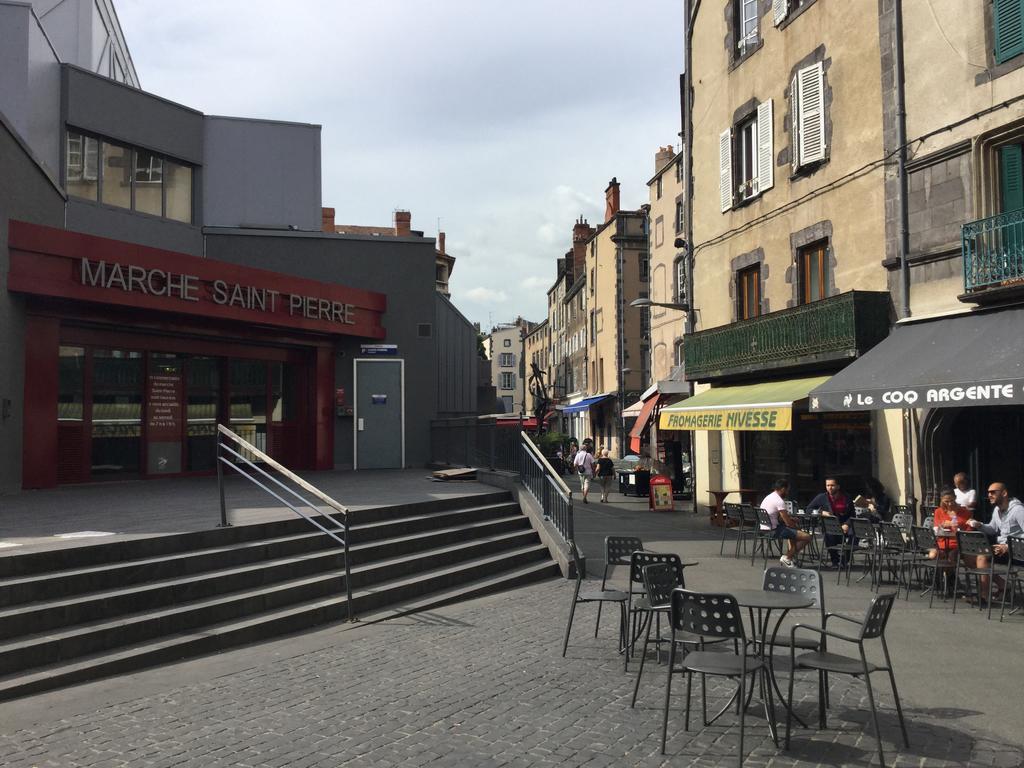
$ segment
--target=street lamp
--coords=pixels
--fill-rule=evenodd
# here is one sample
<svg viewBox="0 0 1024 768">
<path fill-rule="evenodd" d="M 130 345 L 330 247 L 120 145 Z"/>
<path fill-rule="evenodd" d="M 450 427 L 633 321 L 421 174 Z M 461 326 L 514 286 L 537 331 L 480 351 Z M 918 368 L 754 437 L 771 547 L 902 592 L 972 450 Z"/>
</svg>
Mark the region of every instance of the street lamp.
<svg viewBox="0 0 1024 768">
<path fill-rule="evenodd" d="M 656 302 L 648 298 L 639 298 L 631 301 L 630 306 L 641 308 L 658 307 L 674 310 L 683 311 L 689 311 L 690 308 L 688 304 L 661 302 Z"/>
</svg>

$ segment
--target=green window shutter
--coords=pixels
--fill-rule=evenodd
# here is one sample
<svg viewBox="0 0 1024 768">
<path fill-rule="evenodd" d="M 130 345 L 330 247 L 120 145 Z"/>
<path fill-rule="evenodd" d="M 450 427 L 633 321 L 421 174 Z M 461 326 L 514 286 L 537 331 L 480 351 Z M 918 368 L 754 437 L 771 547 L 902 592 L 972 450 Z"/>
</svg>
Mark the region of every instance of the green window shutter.
<svg viewBox="0 0 1024 768">
<path fill-rule="evenodd" d="M 1024 208 L 1024 163 L 1022 163 L 1022 144 L 1006 145 L 1000 149 L 1000 168 L 1001 176 L 1000 181 L 1002 197 L 1002 211 L 1006 212 Z"/>
<path fill-rule="evenodd" d="M 1002 63 L 1024 52 L 1024 0 L 992 0 L 994 21 L 995 43 L 995 58 L 997 63 Z"/>
</svg>

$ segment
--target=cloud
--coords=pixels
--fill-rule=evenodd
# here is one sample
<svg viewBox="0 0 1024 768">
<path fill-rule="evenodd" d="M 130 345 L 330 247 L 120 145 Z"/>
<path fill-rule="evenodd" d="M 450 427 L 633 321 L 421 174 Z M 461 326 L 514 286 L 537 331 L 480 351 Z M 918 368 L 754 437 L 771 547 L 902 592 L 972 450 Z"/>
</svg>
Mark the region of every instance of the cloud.
<svg viewBox="0 0 1024 768">
<path fill-rule="evenodd" d="M 528 290 L 546 290 L 550 285 L 553 278 L 537 276 L 528 276 L 519 283 L 521 287 Z"/>
<path fill-rule="evenodd" d="M 500 304 L 506 302 L 508 297 L 506 293 L 502 290 L 496 290 L 482 286 L 478 286 L 463 292 L 464 296 L 473 302 L 482 303 Z"/>
</svg>

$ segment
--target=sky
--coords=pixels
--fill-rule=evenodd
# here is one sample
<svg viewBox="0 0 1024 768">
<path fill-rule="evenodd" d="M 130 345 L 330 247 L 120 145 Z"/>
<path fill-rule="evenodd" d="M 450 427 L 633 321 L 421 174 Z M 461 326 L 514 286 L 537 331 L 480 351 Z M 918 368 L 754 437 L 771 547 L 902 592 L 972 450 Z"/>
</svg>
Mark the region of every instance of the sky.
<svg viewBox="0 0 1024 768">
<path fill-rule="evenodd" d="M 679 84 L 683 52 L 682 0 L 517 0 L 375 0 L 293 0 L 289 3 L 241 0 L 116 0 L 117 12 L 143 89 L 206 113 L 313 123 L 322 125 L 322 204 L 336 209 L 337 223 L 390 226 L 394 209 L 411 210 L 413 228 L 431 237 L 444 230 L 447 252 L 457 258 L 450 284 L 452 300 L 465 316 L 485 328 L 521 316 L 536 322 L 546 318 L 546 291 L 554 281 L 556 260 L 570 248 L 572 225 L 580 214 L 596 225 L 604 219 L 604 190 L 613 176 L 621 183 L 622 208 L 635 208 L 648 201 L 647 181 L 654 173 L 654 154 L 661 145 L 679 146 Z"/>
</svg>

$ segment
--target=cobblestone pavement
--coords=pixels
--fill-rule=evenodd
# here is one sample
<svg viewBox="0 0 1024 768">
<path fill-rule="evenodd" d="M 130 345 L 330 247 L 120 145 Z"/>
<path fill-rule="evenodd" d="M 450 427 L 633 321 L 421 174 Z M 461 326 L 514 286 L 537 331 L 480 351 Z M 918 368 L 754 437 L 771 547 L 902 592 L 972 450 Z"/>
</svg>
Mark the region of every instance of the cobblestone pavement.
<svg viewBox="0 0 1024 768">
<path fill-rule="evenodd" d="M 607 616 L 598 639 L 593 638 L 594 607 L 580 607 L 566 660 L 558 654 L 572 584 L 558 579 L 423 614 L 279 641 L 271 652 L 259 646 L 134 675 L 96 689 L 85 687 L 0 705 L 0 763 L 9 768 L 36 766 L 439 766 L 736 766 L 738 731 L 731 712 L 713 726 L 682 731 L 682 685 L 675 684 L 666 757 L 658 752 L 666 667 L 648 663 L 636 709 L 629 708 L 635 671 L 625 674 L 615 649 L 614 620 Z M 974 712 L 928 702 L 957 700 L 950 690 L 917 701 L 903 691 L 912 749 L 902 751 L 891 696 L 881 695 L 883 738 L 889 766 L 1019 766 L 1024 760 L 1022 748 L 965 723 Z M 845 678 L 833 679 L 829 731 L 796 729 L 792 752 L 777 750 L 755 704 L 747 711 L 747 766 L 852 766 L 878 763 L 862 686 Z M 813 720 L 816 685 L 797 685 L 798 711 Z M 709 707 L 722 707 L 729 691 L 716 684 L 709 690 Z M 730 561 L 737 578 L 751 579 L 755 569 Z M 1007 683 L 1007 691 L 1018 691 L 1018 680 Z"/>
</svg>

